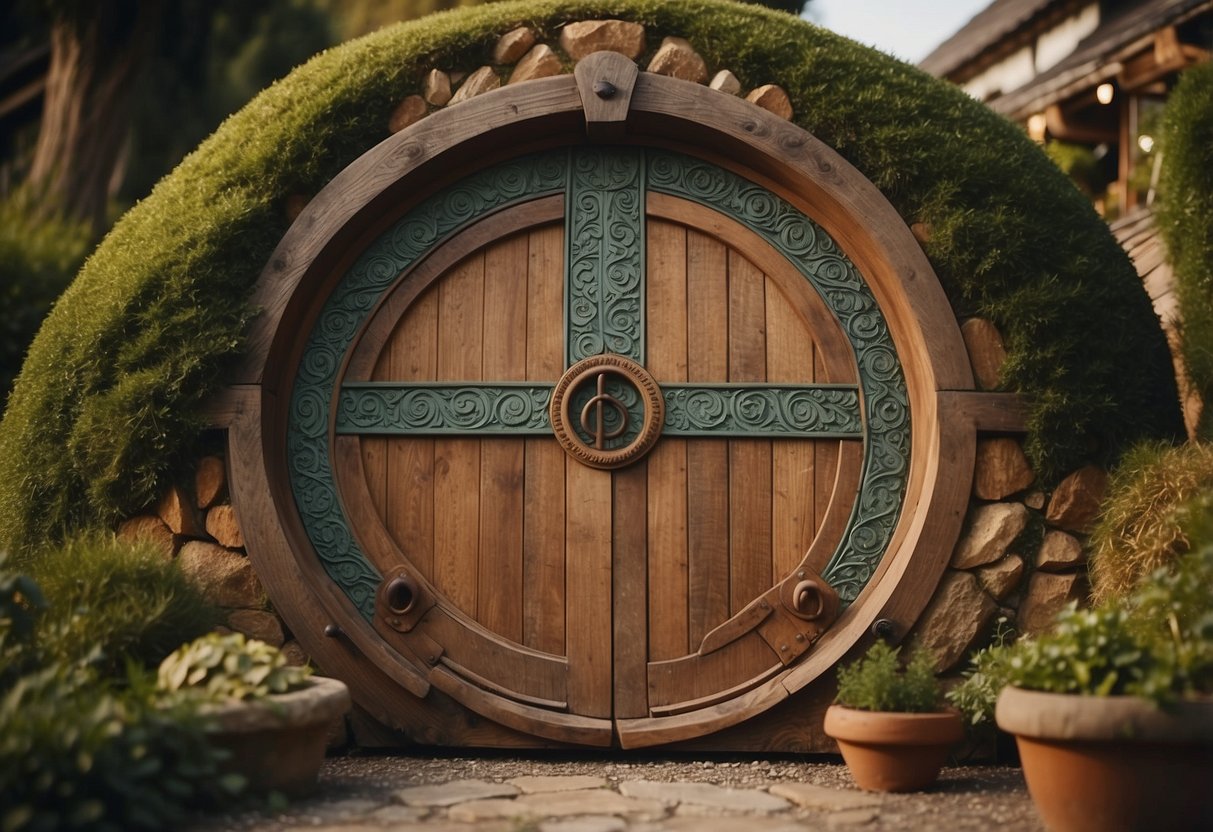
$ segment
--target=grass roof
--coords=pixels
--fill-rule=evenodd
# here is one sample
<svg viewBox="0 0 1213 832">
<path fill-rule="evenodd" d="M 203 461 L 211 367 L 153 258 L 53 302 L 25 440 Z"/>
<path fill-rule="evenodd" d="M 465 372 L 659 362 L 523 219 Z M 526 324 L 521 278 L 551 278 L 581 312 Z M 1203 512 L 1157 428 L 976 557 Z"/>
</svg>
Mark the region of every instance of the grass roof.
<svg viewBox="0 0 1213 832">
<path fill-rule="evenodd" d="M 1107 462 L 1135 439 L 1178 435 L 1181 426 L 1166 345 L 1132 267 L 1088 202 L 1019 129 L 960 92 L 904 63 L 780 12 L 718 0 L 520 0 L 452 11 L 386 29 L 318 55 L 229 119 L 113 228 L 56 306 L 34 342 L 0 428 L 0 544 L 26 548 L 81 527 L 104 525 L 146 506 L 194 451 L 205 422 L 199 410 L 240 354 L 242 333 L 253 312 L 246 298 L 286 225 L 284 205 L 288 195 L 316 192 L 343 167 L 387 136 L 388 116 L 402 98 L 417 91 L 430 68 L 473 69 L 486 63 L 499 34 L 526 23 L 554 48 L 562 24 L 581 19 L 616 17 L 645 24 L 651 53 L 668 34 L 688 38 L 713 69 L 731 69 L 746 88 L 773 82 L 785 87 L 793 103 L 796 122 L 833 147 L 876 184 L 906 219 L 933 229 L 926 251 L 959 315 L 986 315 L 1004 332 L 1009 352 L 1003 382 L 1033 399 L 1027 449 L 1037 472 L 1047 482 L 1089 461 Z"/>
</svg>

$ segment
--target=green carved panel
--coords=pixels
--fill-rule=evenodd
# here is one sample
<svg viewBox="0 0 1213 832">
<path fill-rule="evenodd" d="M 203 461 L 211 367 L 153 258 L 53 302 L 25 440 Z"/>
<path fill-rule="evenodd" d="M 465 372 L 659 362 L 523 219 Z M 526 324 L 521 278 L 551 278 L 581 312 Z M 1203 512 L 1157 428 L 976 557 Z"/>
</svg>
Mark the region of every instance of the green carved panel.
<svg viewBox="0 0 1213 832">
<path fill-rule="evenodd" d="M 550 435 L 552 429 L 546 412 L 552 385 L 537 385 L 525 383 L 486 385 L 422 383 L 411 384 L 361 383 L 342 387 L 336 420 L 336 433 L 341 434 L 395 434 L 436 435 L 455 434 L 498 435 Z"/>
<path fill-rule="evenodd" d="M 643 152 L 635 148 L 585 148 L 571 155 L 568 198 L 566 202 L 566 367 L 590 356 L 612 351 L 644 364 L 644 231 Z"/>
<path fill-rule="evenodd" d="M 722 385 L 691 384 L 677 385 L 663 385 L 666 410 L 663 435 L 691 437 L 788 438 L 863 438 L 863 427 L 860 415 L 858 390 L 854 386 Z"/>
</svg>

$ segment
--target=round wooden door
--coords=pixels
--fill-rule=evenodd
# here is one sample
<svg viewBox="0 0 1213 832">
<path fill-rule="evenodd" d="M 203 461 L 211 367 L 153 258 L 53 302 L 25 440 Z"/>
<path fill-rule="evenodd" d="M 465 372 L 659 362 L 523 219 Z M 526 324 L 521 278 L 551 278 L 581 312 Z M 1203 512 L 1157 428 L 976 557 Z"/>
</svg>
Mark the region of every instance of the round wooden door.
<svg viewBox="0 0 1213 832">
<path fill-rule="evenodd" d="M 320 599 L 353 662 L 368 662 L 416 699 L 439 696 L 525 736 L 578 744 L 640 746 L 700 737 L 760 714 L 824 672 L 880 612 L 896 608 L 897 575 L 913 573 L 905 546 L 924 525 L 922 478 L 939 471 L 937 411 L 913 403 L 924 371 L 903 361 L 906 346 L 866 276 L 828 232 L 764 176 L 719 156 L 657 146 L 577 143 L 507 157 L 435 188 L 343 241 L 338 254 L 309 261 L 323 277 L 308 291 L 295 290 L 275 347 L 291 377 L 275 392 L 261 432 L 247 438 L 263 450 L 265 487 L 283 539 L 253 530 L 249 552 L 281 574 L 283 554 L 305 575 L 306 590 L 276 589 L 294 630 L 317 624 L 306 598 Z M 377 682 L 362 686 L 363 702 L 398 726 L 410 718 L 379 696 Z M 911 413 L 928 418 L 926 468 L 916 454 Z M 921 572 L 933 584 L 943 564 L 935 553 Z M 964 508 L 944 510 L 954 527 Z"/>
</svg>

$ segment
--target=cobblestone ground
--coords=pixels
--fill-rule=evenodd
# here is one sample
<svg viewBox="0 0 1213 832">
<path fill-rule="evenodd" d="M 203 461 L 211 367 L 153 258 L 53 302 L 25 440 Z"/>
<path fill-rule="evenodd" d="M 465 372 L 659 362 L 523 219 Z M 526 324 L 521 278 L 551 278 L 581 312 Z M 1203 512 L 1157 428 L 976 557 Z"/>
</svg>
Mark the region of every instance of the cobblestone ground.
<svg viewBox="0 0 1213 832">
<path fill-rule="evenodd" d="M 718 758 L 707 760 L 640 758 L 603 760 L 584 757 L 453 756 L 428 754 L 424 756 L 353 756 L 327 759 L 314 794 L 275 814 L 246 813 L 209 819 L 195 827 L 195 832 L 374 832 L 378 830 L 429 832 L 691 832 L 788 832 L 833 829 L 963 832 L 998 828 L 1001 832 L 1039 832 L 1043 829 L 1029 801 L 1018 767 L 948 767 L 931 791 L 903 795 L 867 793 L 857 790 L 843 764 L 787 758 Z"/>
</svg>

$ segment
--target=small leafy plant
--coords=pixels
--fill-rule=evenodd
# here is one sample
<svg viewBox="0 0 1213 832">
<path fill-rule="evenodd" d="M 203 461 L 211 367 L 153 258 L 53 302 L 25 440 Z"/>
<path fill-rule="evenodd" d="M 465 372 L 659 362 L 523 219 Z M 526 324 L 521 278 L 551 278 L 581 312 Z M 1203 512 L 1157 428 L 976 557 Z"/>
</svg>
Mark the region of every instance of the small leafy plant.
<svg viewBox="0 0 1213 832">
<path fill-rule="evenodd" d="M 283 693 L 301 686 L 310 674 L 310 668 L 288 665 L 285 656 L 276 648 L 262 641 L 246 638 L 240 633 L 221 634 L 210 633 L 182 646 L 160 664 L 157 679 L 158 689 L 167 692 L 180 692 L 186 695 L 200 694 L 213 701 L 229 700 L 260 699 L 272 694 Z"/>
<path fill-rule="evenodd" d="M 941 688 L 935 676 L 931 656 L 925 651 L 918 651 L 903 669 L 899 660 L 900 647 L 894 648 L 882 641 L 876 641 L 857 662 L 838 668 L 838 688 L 836 702 L 847 707 L 868 711 L 921 713 L 938 710 L 941 703 Z"/>
</svg>

